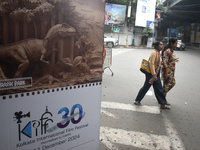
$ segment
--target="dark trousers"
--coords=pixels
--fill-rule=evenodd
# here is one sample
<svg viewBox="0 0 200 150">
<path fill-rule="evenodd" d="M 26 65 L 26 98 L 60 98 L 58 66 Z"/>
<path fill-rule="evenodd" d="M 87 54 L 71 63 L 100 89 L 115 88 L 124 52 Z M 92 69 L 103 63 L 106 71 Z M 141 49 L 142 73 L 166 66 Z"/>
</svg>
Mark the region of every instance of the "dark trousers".
<svg viewBox="0 0 200 150">
<path fill-rule="evenodd" d="M 161 82 L 160 76 L 160 72 L 159 70 L 157 77 L 157 81 L 154 81 L 153 86 L 155 95 L 159 104 L 166 104 L 167 102 L 165 97 L 163 93 L 162 83 Z M 151 84 L 149 84 L 149 81 L 152 77 L 152 75 L 148 75 L 144 74 L 146 75 L 146 79 L 144 84 L 143 86 L 140 90 L 136 98 L 137 99 L 135 100 L 140 102 L 146 94 L 147 92 L 151 86 Z"/>
</svg>

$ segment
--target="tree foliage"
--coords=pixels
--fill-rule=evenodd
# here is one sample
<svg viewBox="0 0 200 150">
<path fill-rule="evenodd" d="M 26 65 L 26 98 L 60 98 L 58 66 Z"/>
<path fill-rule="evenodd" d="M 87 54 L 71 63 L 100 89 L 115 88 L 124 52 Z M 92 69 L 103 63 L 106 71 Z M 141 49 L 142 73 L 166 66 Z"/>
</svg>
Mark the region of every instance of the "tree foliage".
<svg viewBox="0 0 200 150">
<path fill-rule="evenodd" d="M 153 35 L 153 30 L 148 26 L 149 27 L 145 27 L 142 32 L 142 37 L 149 37 Z"/>
</svg>

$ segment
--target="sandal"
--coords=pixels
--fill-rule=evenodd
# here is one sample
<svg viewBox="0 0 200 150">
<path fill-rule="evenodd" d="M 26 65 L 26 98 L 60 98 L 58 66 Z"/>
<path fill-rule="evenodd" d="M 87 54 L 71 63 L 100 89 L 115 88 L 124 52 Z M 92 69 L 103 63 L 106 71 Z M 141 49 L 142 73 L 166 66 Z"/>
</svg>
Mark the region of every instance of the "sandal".
<svg viewBox="0 0 200 150">
<path fill-rule="evenodd" d="M 160 109 L 170 109 L 170 107 L 166 105 L 160 105 Z"/>
<path fill-rule="evenodd" d="M 138 101 L 134 101 L 134 104 L 140 106 L 141 106 L 141 103 Z"/>
<path fill-rule="evenodd" d="M 166 105 L 171 105 L 168 101 Z"/>
</svg>

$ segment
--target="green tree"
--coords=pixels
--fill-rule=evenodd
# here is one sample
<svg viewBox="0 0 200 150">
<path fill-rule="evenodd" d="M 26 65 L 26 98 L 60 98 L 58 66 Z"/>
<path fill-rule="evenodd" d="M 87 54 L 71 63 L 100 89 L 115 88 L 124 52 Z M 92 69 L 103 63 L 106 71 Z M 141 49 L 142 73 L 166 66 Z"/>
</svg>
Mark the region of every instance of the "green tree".
<svg viewBox="0 0 200 150">
<path fill-rule="evenodd" d="M 153 30 L 148 26 L 149 27 L 145 27 L 142 32 L 143 41 L 143 45 L 146 45 L 147 42 L 147 38 L 152 36 L 153 34 Z"/>
</svg>

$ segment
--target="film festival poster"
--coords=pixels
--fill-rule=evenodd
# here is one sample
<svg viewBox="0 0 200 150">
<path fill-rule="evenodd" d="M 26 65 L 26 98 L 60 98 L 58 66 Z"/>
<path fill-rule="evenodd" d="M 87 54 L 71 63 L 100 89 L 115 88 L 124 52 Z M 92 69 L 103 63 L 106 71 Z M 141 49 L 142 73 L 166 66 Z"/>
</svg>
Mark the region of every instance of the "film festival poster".
<svg viewBox="0 0 200 150">
<path fill-rule="evenodd" d="M 1 124 L 0 133 L 5 136 L 0 142 L 0 149 L 11 150 L 15 149 L 24 150 L 31 148 L 35 150 L 54 149 L 64 149 L 73 147 L 79 149 L 81 145 L 85 149 L 90 149 L 90 146 L 98 150 L 100 119 L 100 107 L 101 95 L 103 42 L 105 6 L 105 0 L 51 0 L 47 1 L 35 0 L 24 0 L 20 1 L 0 0 L 0 97 L 1 121 L 6 123 Z"/>
</svg>

